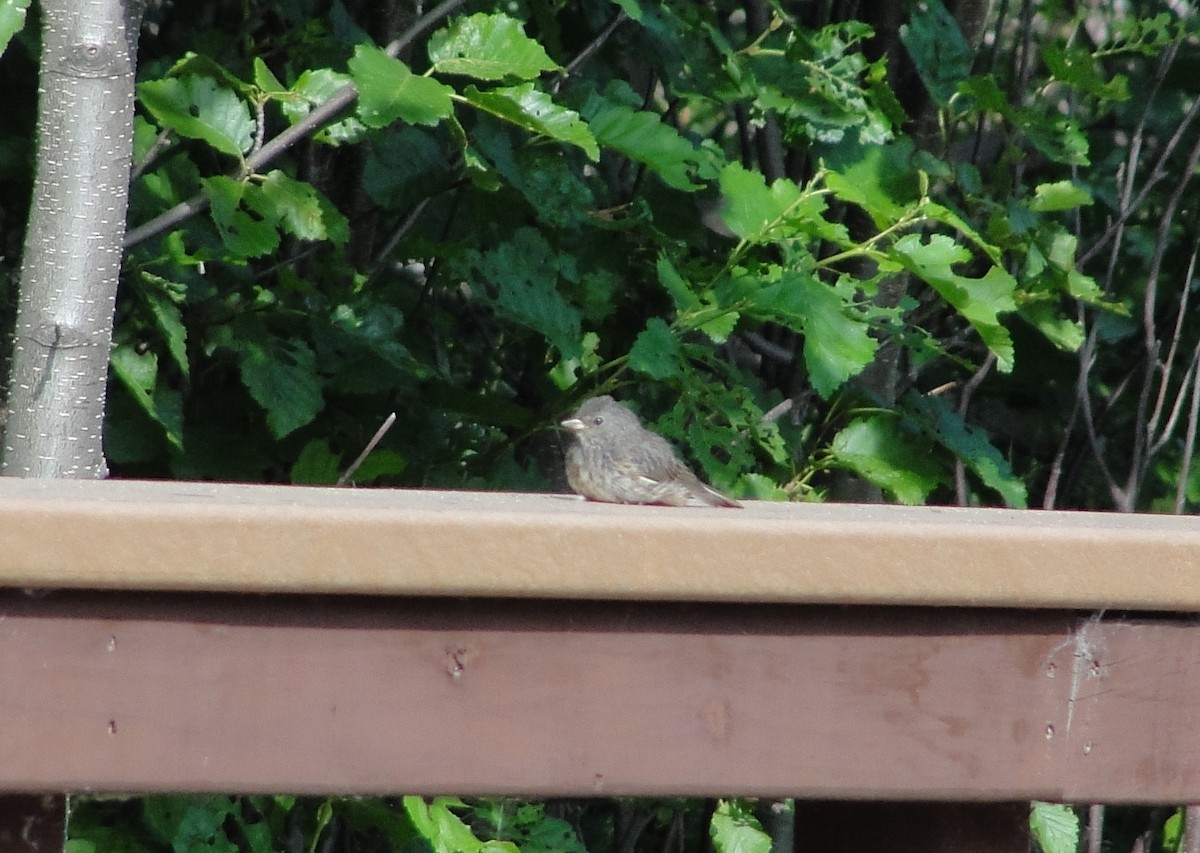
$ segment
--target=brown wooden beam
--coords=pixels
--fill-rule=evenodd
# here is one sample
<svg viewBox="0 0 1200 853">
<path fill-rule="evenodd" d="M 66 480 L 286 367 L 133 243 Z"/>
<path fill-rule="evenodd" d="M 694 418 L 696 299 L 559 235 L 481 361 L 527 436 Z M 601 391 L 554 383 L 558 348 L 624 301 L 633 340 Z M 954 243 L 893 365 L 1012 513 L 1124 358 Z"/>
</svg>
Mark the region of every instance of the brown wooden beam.
<svg viewBox="0 0 1200 853">
<path fill-rule="evenodd" d="M 780 795 L 832 799 L 1007 801 L 1040 798 L 1072 801 L 1186 802 L 1200 800 L 1200 739 L 1195 738 L 1200 633 L 1190 619 L 1094 619 L 1053 611 L 415 599 L 410 598 L 58 593 L 37 597 L 11 592 L 0 596 L 0 790 L 387 792 L 591 795 Z"/>
</svg>

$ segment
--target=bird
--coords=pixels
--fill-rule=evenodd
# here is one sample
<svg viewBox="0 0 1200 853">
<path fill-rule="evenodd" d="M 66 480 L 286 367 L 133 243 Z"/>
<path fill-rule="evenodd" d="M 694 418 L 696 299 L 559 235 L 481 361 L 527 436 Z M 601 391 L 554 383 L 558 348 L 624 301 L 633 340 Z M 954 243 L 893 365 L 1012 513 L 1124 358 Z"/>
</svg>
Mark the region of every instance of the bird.
<svg viewBox="0 0 1200 853">
<path fill-rule="evenodd" d="M 565 455 L 565 468 L 568 482 L 573 491 L 590 500 L 615 503 L 680 506 L 700 504 L 715 507 L 741 508 L 741 504 L 703 483 L 679 458 L 674 449 L 665 439 L 644 427 L 633 411 L 610 396 L 604 395 L 588 399 L 581 404 L 573 416 L 561 422 L 560 426 L 570 432 L 573 439 Z"/>
</svg>

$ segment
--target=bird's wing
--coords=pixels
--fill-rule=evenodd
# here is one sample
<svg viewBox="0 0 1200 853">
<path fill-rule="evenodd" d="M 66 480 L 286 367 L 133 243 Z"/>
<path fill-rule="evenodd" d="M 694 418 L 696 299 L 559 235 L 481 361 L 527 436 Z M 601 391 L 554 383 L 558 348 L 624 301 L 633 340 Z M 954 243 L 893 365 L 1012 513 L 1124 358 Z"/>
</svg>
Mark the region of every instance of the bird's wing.
<svg viewBox="0 0 1200 853">
<path fill-rule="evenodd" d="M 674 448 L 663 437 L 644 429 L 637 441 L 630 448 L 630 460 L 640 475 L 657 482 L 667 482 L 679 479 L 682 473 L 690 475 L 690 472 L 677 456 Z"/>
</svg>

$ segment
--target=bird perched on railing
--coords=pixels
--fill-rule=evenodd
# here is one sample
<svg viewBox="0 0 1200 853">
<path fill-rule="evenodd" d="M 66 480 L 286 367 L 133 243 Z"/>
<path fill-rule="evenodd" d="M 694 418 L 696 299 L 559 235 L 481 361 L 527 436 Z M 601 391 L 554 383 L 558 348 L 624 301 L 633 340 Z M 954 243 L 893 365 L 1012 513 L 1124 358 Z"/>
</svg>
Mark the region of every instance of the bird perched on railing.
<svg viewBox="0 0 1200 853">
<path fill-rule="evenodd" d="M 571 418 L 561 422 L 561 426 L 572 434 L 573 440 L 566 453 L 565 464 L 567 479 L 572 489 L 587 499 L 604 502 L 682 506 L 693 504 L 739 508 L 741 504 L 706 485 L 678 458 L 674 449 L 665 439 L 643 427 L 636 414 L 623 404 L 606 395 L 585 400 Z"/>
</svg>

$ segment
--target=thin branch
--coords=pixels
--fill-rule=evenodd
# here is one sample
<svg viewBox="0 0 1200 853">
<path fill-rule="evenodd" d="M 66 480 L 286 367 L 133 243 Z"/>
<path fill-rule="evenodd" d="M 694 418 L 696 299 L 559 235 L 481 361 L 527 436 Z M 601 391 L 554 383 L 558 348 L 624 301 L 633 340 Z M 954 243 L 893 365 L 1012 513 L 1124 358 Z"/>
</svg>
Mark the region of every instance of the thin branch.
<svg viewBox="0 0 1200 853">
<path fill-rule="evenodd" d="M 1082 267 L 1122 228 L 1130 216 L 1140 208 L 1155 185 L 1168 175 L 1167 162 L 1182 139 L 1190 125 L 1200 114 L 1200 99 L 1196 99 L 1191 106 L 1162 151 L 1145 183 L 1139 191 L 1132 203 L 1122 209 L 1116 221 L 1085 251 L 1081 253 L 1077 260 L 1077 265 Z M 1146 119 L 1152 103 L 1152 99 L 1148 99 L 1145 113 L 1135 133 L 1135 138 L 1140 140 Z M 1174 46 L 1164 56 L 1164 63 L 1158 74 L 1165 76 L 1165 71 L 1174 55 Z"/>
<path fill-rule="evenodd" d="M 974 393 L 990 372 L 996 363 L 997 359 L 994 353 L 989 351 L 985 360 L 966 383 L 964 383 L 960 396 L 958 414 L 965 419 Z M 965 467 L 961 459 L 956 457 L 954 471 L 956 501 L 959 506 L 967 506 L 967 487 L 965 473 Z"/>
<path fill-rule="evenodd" d="M 344 86 L 300 121 L 287 128 L 247 158 L 239 176 L 254 173 L 295 144 L 334 120 L 358 99 L 357 88 L 351 83 Z M 124 245 L 127 250 L 170 229 L 206 209 L 210 203 L 205 195 L 199 194 L 161 214 L 150 221 L 129 231 Z M 445 0 L 417 21 L 401 36 L 387 46 L 386 53 L 394 58 L 413 41 L 468 0 Z"/>
<path fill-rule="evenodd" d="M 561 86 L 563 81 L 574 74 L 594 56 L 612 36 L 619 27 L 629 19 L 627 14 L 622 8 L 612 22 L 605 27 L 589 44 L 584 47 L 564 69 L 550 90 L 555 94 Z"/>
<path fill-rule="evenodd" d="M 1176 211 L 1189 182 L 1181 180 L 1164 207 L 1155 247 L 1147 277 L 1143 308 L 1143 323 L 1144 343 L 1147 359 L 1142 389 L 1137 406 L 1133 449 L 1124 491 L 1124 511 L 1130 511 L 1141 482 L 1149 466 L 1152 423 L 1148 412 L 1151 389 L 1157 375 L 1158 381 L 1165 385 L 1168 379 L 1165 370 L 1160 370 L 1159 357 L 1160 342 L 1157 337 L 1154 323 L 1157 301 L 1158 279 Z M 1192 176 L 1200 159 L 1200 138 L 1189 153 L 1183 175 Z"/>
<path fill-rule="evenodd" d="M 1175 514 L 1182 514 L 1185 502 L 1187 487 L 1196 441 L 1198 415 L 1200 417 L 1200 369 L 1197 369 L 1197 360 L 1200 356 L 1200 343 L 1197 347 L 1197 355 L 1193 360 L 1192 383 L 1189 414 L 1185 434 L 1183 453 L 1181 468 L 1178 475 L 1174 510 Z M 1197 834 L 1200 835 L 1200 827 L 1197 827 Z"/>
<path fill-rule="evenodd" d="M 1175 362 L 1182 331 L 1183 320 L 1187 312 L 1188 297 L 1196 263 L 1198 247 L 1194 247 L 1182 285 L 1180 300 L 1175 328 L 1167 356 L 1162 363 L 1163 376 L 1156 408 L 1147 431 L 1150 444 L 1149 456 L 1156 455 L 1168 441 L 1173 433 L 1183 404 L 1187 397 L 1187 388 L 1190 383 L 1192 371 L 1197 367 L 1196 357 L 1194 353 L 1178 389 L 1166 423 L 1157 437 L 1154 435 L 1164 402 L 1168 385 L 1168 374 Z"/>
<path fill-rule="evenodd" d="M 391 412 L 356 459 L 338 479 L 336 485 L 340 487 L 346 485 L 354 474 L 396 421 L 396 413 Z"/>
</svg>

